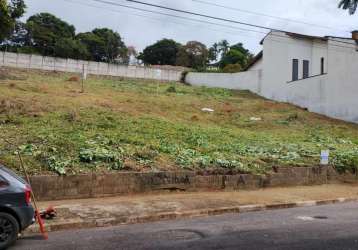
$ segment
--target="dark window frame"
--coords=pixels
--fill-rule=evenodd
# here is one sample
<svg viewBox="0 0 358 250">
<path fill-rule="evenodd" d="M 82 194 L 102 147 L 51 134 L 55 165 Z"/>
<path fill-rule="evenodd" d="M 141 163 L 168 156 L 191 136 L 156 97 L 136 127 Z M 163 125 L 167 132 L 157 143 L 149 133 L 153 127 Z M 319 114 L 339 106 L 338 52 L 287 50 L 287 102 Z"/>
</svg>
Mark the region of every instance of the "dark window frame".
<svg viewBox="0 0 358 250">
<path fill-rule="evenodd" d="M 325 74 L 325 58 L 323 57 L 321 57 L 321 63 L 320 61 L 321 65 L 321 73 L 322 75 Z"/>
<path fill-rule="evenodd" d="M 299 59 L 292 59 L 292 81 L 297 81 L 299 78 Z"/>
<path fill-rule="evenodd" d="M 308 60 L 303 60 L 303 68 L 302 75 L 302 79 L 306 79 L 309 78 L 310 74 L 310 61 Z"/>
</svg>

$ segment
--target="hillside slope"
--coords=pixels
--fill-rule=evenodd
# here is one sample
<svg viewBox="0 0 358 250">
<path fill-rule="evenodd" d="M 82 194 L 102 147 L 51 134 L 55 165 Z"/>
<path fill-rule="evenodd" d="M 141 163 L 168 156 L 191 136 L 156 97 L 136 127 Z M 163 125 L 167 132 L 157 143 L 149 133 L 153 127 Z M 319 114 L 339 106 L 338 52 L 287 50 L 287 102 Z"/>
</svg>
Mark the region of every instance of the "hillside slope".
<svg viewBox="0 0 358 250">
<path fill-rule="evenodd" d="M 81 94 L 81 83 L 68 81 L 71 75 L 62 73 L 4 69 L 0 69 L 0 134 L 17 147 L 0 140 L 0 162 L 16 170 L 19 168 L 15 152 L 20 149 L 32 174 L 54 173 L 67 174 L 96 171 L 151 171 L 185 169 L 219 171 L 263 173 L 277 165 L 310 165 L 319 163 L 319 154 L 322 149 L 331 149 L 332 163 L 339 169 L 354 169 L 358 164 L 358 125 L 330 119 L 319 115 L 310 113 L 291 105 L 265 100 L 246 91 L 236 91 L 185 86 L 177 83 L 162 83 L 140 80 L 132 80 L 116 78 L 91 78 L 85 82 L 85 92 Z M 202 111 L 203 107 L 213 109 L 212 113 Z"/>
</svg>

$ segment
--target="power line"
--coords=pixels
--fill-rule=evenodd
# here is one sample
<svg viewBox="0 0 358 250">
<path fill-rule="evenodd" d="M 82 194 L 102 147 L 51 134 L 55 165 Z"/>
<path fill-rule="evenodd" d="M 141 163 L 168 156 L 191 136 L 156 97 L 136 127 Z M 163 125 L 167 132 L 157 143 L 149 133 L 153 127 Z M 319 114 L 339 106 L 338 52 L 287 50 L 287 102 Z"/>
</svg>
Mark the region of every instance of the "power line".
<svg viewBox="0 0 358 250">
<path fill-rule="evenodd" d="M 350 32 L 350 31 L 343 30 L 328 26 L 321 25 L 307 22 L 302 21 L 293 19 L 287 18 L 271 15 L 266 14 L 258 12 L 231 7 L 228 6 L 215 3 L 208 2 L 203 0 L 193 0 L 191 1 L 196 2 L 207 5 L 214 6 L 230 10 L 245 13 L 249 13 L 247 14 L 262 16 L 283 21 L 301 24 L 318 27 L 320 28 L 339 31 Z"/>
<path fill-rule="evenodd" d="M 184 13 L 186 14 L 198 16 L 210 19 L 212 19 L 227 22 L 243 25 L 244 25 L 257 28 L 269 30 L 275 30 L 277 31 L 288 32 L 283 30 L 278 29 L 274 29 L 269 27 L 253 24 L 252 24 L 245 22 L 237 21 L 235 20 L 218 17 L 216 17 L 204 14 L 194 12 L 183 10 L 181 10 L 169 7 L 153 4 L 148 3 L 135 0 L 126 0 L 126 1 L 149 6 L 164 9 L 176 12 Z"/>
<path fill-rule="evenodd" d="M 217 20 L 232 23 L 239 24 L 248 26 L 253 27 L 264 29 L 272 31 L 276 31 L 286 33 L 296 33 L 279 29 L 273 28 L 266 26 L 257 25 L 229 19 L 218 17 L 208 15 L 179 9 L 168 7 L 160 5 L 152 4 L 135 0 L 126 0 L 126 1 L 149 6 L 172 11 L 192 15 L 203 17 L 205 18 Z M 332 40 L 341 43 L 352 45 L 352 43 L 331 39 Z M 101 0 L 93 0 L 96 1 L 103 1 Z M 112 3 L 113 5 L 113 2 L 109 2 Z"/>
<path fill-rule="evenodd" d="M 115 6 L 123 7 L 136 10 L 163 15 L 182 19 L 187 20 L 204 23 L 214 25 L 231 28 L 244 31 L 260 33 L 267 35 L 267 32 L 259 31 L 258 30 L 244 29 L 239 27 L 222 24 L 210 22 L 209 21 L 201 20 L 196 19 L 187 17 L 170 14 L 152 10 L 144 9 L 132 6 L 130 6 L 113 2 L 104 0 L 91 0 L 93 1 Z M 283 38 L 287 39 L 287 37 L 285 36 L 280 35 L 276 34 L 271 34 L 271 36 Z M 354 44 L 337 40 L 332 39 L 330 40 L 335 41 L 339 43 L 343 43 L 348 44 L 352 46 Z M 352 47 L 336 45 L 332 45 L 332 46 L 344 48 L 349 48 L 351 49 Z M 97 7 L 95 8 L 101 8 L 99 7 L 95 6 Z M 143 16 L 141 17 L 145 17 L 147 16 Z M 282 31 L 280 32 L 284 32 L 286 31 Z M 139 14 L 134 14 L 137 15 Z"/>
<path fill-rule="evenodd" d="M 265 34 L 267 34 L 267 32 L 263 32 L 263 31 L 249 29 L 233 26 L 222 24 L 212 22 L 203 20 L 196 19 L 188 17 L 181 16 L 167 13 L 157 11 L 145 9 L 127 5 L 122 4 L 105 0 L 92 0 L 92 1 L 106 4 L 116 6 L 132 9 L 150 13 L 158 14 L 176 18 L 193 21 L 208 24 L 224 27 L 232 28 L 237 30 L 253 32 Z"/>
<path fill-rule="evenodd" d="M 142 15 L 136 13 L 132 13 L 118 10 L 107 8 L 106 8 L 102 6 L 98 6 L 82 2 L 77 0 L 78 1 L 72 0 L 63 0 L 67 2 L 68 2 L 85 6 L 92 7 L 97 9 L 101 9 L 117 13 L 124 13 L 130 15 L 136 16 L 148 19 L 150 19 L 163 22 L 162 21 L 162 19 L 148 16 Z M 207 27 L 203 27 L 206 29 L 228 34 L 232 34 L 243 35 L 242 33 L 236 33 L 232 31 L 227 31 L 216 29 L 212 29 Z M 201 22 L 214 25 L 218 25 L 221 26 L 221 25 L 201 20 L 193 19 L 189 19 L 187 20 Z M 179 22 L 177 22 L 170 20 L 168 22 L 186 26 L 188 25 L 187 23 Z M 226 25 L 223 27 L 237 28 L 237 27 Z"/>
</svg>

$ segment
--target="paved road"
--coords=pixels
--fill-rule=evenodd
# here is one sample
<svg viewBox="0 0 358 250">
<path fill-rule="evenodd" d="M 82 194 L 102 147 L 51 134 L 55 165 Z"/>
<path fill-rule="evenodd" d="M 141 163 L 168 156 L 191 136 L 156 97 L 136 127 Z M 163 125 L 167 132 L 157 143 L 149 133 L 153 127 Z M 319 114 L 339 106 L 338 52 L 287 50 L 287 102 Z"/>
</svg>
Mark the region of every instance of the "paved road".
<svg viewBox="0 0 358 250">
<path fill-rule="evenodd" d="M 36 250 L 49 249 L 53 250 L 108 249 L 191 249 L 285 249 L 293 250 L 300 249 L 335 249 L 339 250 L 352 249 L 358 249 L 358 203 L 348 203 L 336 205 L 260 212 L 237 215 L 227 215 L 204 218 L 199 218 L 175 221 L 144 224 L 130 225 L 108 228 L 61 232 L 51 233 L 49 241 L 43 241 L 36 238 L 26 238 L 21 240 L 10 250 Z"/>
</svg>

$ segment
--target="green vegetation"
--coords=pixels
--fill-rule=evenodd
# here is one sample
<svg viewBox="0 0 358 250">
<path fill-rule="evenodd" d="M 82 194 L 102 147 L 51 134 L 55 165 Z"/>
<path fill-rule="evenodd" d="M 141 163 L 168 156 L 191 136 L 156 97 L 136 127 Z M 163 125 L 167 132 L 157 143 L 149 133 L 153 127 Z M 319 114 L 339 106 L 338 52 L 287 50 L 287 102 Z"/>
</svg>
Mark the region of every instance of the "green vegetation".
<svg viewBox="0 0 358 250">
<path fill-rule="evenodd" d="M 14 147 L 0 140 L 0 162 L 16 170 L 20 170 L 15 152 L 21 151 L 32 174 L 48 173 L 67 174 L 91 172 L 124 171 L 145 171 L 176 170 L 219 171 L 264 173 L 273 166 L 313 165 L 319 163 L 321 149 L 330 149 L 334 165 L 340 170 L 355 170 L 358 165 L 358 125 L 342 122 L 311 113 L 287 104 L 269 101 L 245 91 L 235 91 L 188 86 L 178 83 L 160 83 L 151 81 L 116 78 L 101 78 L 91 77 L 85 84 L 85 93 L 81 93 L 81 83 L 67 81 L 72 75 L 53 72 L 49 73 L 2 69 L 0 73 L 0 134 L 18 146 Z M 202 108 L 212 108 L 214 112 L 203 112 Z"/>
<path fill-rule="evenodd" d="M 353 15 L 356 11 L 358 6 L 358 0 L 341 0 L 339 1 L 339 5 L 338 7 L 343 9 L 346 10 L 348 9 L 349 10 L 349 14 Z"/>
<path fill-rule="evenodd" d="M 18 18 L 19 18 L 24 14 L 26 7 L 26 6 L 23 0 L 9 0 L 11 1 L 4 0 L 0 0 L 0 42 L 4 39 L 9 36 L 15 27 Z"/>
</svg>

